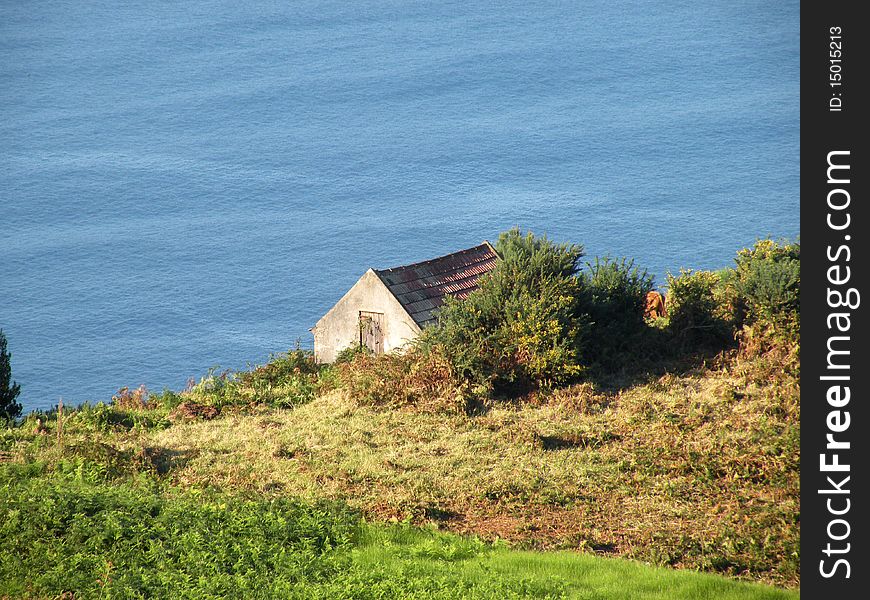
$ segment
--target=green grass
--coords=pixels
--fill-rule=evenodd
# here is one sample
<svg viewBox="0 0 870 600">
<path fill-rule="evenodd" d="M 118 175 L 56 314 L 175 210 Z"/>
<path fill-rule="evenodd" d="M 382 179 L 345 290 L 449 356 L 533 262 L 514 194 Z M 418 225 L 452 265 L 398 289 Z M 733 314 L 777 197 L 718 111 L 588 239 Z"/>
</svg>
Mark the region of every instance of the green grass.
<svg viewBox="0 0 870 600">
<path fill-rule="evenodd" d="M 765 598 L 798 598 L 798 593 L 759 585 L 736 582 L 717 576 L 653 567 L 637 562 L 570 552 L 541 552 L 512 550 L 503 544 L 487 545 L 474 538 L 464 538 L 412 527 L 395 526 L 390 528 L 376 527 L 366 529 L 358 547 L 353 550 L 354 563 L 391 575 L 410 573 L 423 580 L 437 580 L 449 572 L 454 584 L 469 591 L 468 597 L 515 597 L 511 595 L 489 595 L 494 582 L 509 583 L 502 591 L 514 594 L 518 597 L 542 597 L 614 600 L 623 599 L 686 599 L 715 598 L 734 599 Z M 458 596 L 445 593 L 444 598 Z"/>
<path fill-rule="evenodd" d="M 718 572 L 753 580 L 795 587 L 799 580 L 799 394 L 796 376 L 782 374 L 764 359 L 733 360 L 678 376 L 669 375 L 613 392 L 597 391 L 587 384 L 564 390 L 538 403 L 492 406 L 485 414 L 473 416 L 363 406 L 337 391 L 294 409 L 230 415 L 212 422 L 190 421 L 151 432 L 143 443 L 175 453 L 176 459 L 166 476 L 179 486 L 218 485 L 224 489 L 264 494 L 292 494 L 312 500 L 324 498 L 346 501 L 373 520 L 406 520 L 490 539 L 500 538 L 524 548 L 594 550 L 661 565 Z"/>
<path fill-rule="evenodd" d="M 733 581 L 711 575 L 654 568 L 634 562 L 566 552 L 544 553 L 511 550 L 506 546 L 402 524 L 389 526 L 367 523 L 338 504 L 308 504 L 290 499 L 250 499 L 207 490 L 194 491 L 165 487 L 148 475 L 108 482 L 105 470 L 88 461 L 61 461 L 53 465 L 42 463 L 0 465 L 0 598 L 212 598 L 579 598 L 600 599 L 796 598 L 798 593 Z"/>
<path fill-rule="evenodd" d="M 255 582 L 273 596 L 325 597 L 449 597 L 455 588 L 472 597 L 643 597 L 637 589 L 664 590 L 687 585 L 686 597 L 720 597 L 727 592 L 705 590 L 708 585 L 751 597 L 786 597 L 771 588 L 747 588 L 732 580 L 799 587 L 799 377 L 774 357 L 731 355 L 704 366 L 606 390 L 584 384 L 515 403 L 493 403 L 475 415 L 365 405 L 318 381 L 310 398 L 300 398 L 296 382 L 310 379 L 298 362 L 284 360 L 246 375 L 208 379 L 188 392 L 151 396 L 145 403 L 133 397 L 65 412 L 63 436 L 57 436 L 56 414 L 33 415 L 18 427 L 0 430 L 0 467 L 4 474 L 0 514 L 3 523 L 1 597 L 58 597 L 73 564 L 81 597 L 100 597 L 106 585 L 128 585 L 112 597 L 163 596 L 251 595 L 244 581 Z M 332 531 L 335 506 L 357 512 L 344 542 L 331 533 L 329 550 L 298 563 L 274 564 L 268 556 L 296 543 L 267 528 L 247 529 L 246 520 L 293 520 L 310 509 L 328 511 L 319 527 Z M 225 548 L 234 548 L 235 562 L 209 562 Z M 700 577 L 695 570 L 727 575 L 733 580 Z M 70 512 L 88 517 L 69 530 Z M 101 507 L 96 521 L 80 506 Z M 170 525 L 180 527 L 178 537 L 164 535 Z M 677 568 L 649 571 L 642 563 Z M 635 579 L 618 570 L 640 568 Z M 143 556 L 160 568 L 148 571 Z M 31 556 L 16 568 L 19 556 Z"/>
</svg>

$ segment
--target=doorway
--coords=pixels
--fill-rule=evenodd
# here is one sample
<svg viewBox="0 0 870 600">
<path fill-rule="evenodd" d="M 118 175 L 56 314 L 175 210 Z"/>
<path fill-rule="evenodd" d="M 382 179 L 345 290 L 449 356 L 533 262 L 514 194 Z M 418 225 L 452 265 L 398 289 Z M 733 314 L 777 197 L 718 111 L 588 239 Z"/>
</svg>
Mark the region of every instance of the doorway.
<svg viewBox="0 0 870 600">
<path fill-rule="evenodd" d="M 366 347 L 377 355 L 384 353 L 383 332 L 383 313 L 360 311 L 359 315 L 360 345 Z"/>
</svg>

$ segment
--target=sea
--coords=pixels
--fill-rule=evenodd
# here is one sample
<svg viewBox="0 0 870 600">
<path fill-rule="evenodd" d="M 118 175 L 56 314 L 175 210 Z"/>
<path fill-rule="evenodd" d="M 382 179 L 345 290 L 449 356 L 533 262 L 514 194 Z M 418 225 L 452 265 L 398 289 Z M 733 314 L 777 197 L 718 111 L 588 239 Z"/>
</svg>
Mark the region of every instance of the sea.
<svg viewBox="0 0 870 600">
<path fill-rule="evenodd" d="M 108 399 L 122 386 L 177 390 L 215 368 L 236 370 L 267 361 L 272 354 L 314 344 L 309 329 L 369 267 L 385 268 L 423 260 L 478 244 L 512 227 L 584 245 L 587 256 L 631 257 L 664 287 L 668 273 L 731 266 L 736 251 L 765 236 L 795 238 L 799 232 L 799 2 L 751 0 L 522 2 L 367 0 L 231 1 L 227 0 L 0 0 L 0 319 L 25 411 Z"/>
</svg>

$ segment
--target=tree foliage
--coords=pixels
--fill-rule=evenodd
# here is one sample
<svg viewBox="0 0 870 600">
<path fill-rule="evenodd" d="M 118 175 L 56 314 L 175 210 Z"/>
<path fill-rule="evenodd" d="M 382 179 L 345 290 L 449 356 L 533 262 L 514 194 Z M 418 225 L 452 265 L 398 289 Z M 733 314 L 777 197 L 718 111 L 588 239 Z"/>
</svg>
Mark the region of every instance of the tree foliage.
<svg viewBox="0 0 870 600">
<path fill-rule="evenodd" d="M 731 325 L 726 317 L 727 311 L 720 302 L 723 274 L 710 271 L 694 271 L 690 269 L 681 269 L 679 276 L 668 275 L 668 301 L 669 328 L 673 335 L 675 342 L 684 349 L 689 349 L 704 346 L 719 346 L 731 336 Z"/>
<path fill-rule="evenodd" d="M 537 237 L 530 233 L 523 235 L 517 227 L 501 234 L 495 247 L 501 258 L 494 270 L 480 281 L 480 288 L 463 300 L 449 299 L 439 313 L 438 324 L 426 330 L 420 340 L 421 347 L 431 350 L 436 347 L 449 358 L 458 375 L 479 385 L 501 388 L 547 387 L 567 382 L 581 372 L 580 355 L 584 318 L 579 312 L 581 281 L 576 277 L 583 252 L 582 246 L 568 243 L 557 244 L 544 236 Z"/>
<path fill-rule="evenodd" d="M 799 345 L 800 267 L 800 243 L 760 239 L 751 247 L 738 251 L 734 267 L 717 272 L 682 270 L 678 277 L 669 276 L 668 308 L 670 321 L 670 328 L 676 339 L 690 346 L 721 344 L 723 340 L 753 336 L 762 348 L 772 344 Z"/>
<path fill-rule="evenodd" d="M 594 261 L 586 263 L 586 269 L 581 274 L 583 293 L 581 304 L 590 321 L 585 345 L 586 353 L 597 365 L 613 368 L 628 356 L 636 353 L 645 342 L 644 335 L 648 328 L 644 319 L 646 295 L 655 286 L 653 277 L 635 265 L 634 260 L 606 258 L 600 259 L 596 257 Z"/>
<path fill-rule="evenodd" d="M 11 354 L 7 352 L 7 341 L 4 333 L 0 329 L 0 420 L 9 421 L 21 416 L 22 406 L 15 401 L 20 392 L 20 385 L 11 380 L 11 363 L 10 365 Z"/>
</svg>

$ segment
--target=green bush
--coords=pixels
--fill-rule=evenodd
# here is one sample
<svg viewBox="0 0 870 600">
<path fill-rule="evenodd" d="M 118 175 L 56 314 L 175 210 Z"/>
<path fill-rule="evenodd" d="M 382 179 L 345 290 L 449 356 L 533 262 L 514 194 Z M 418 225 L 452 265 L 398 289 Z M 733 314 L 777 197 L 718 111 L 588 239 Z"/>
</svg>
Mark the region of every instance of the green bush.
<svg viewBox="0 0 870 600">
<path fill-rule="evenodd" d="M 616 260 L 606 257 L 586 264 L 587 268 L 581 275 L 583 292 L 582 309 L 588 316 L 590 322 L 585 337 L 584 350 L 589 361 L 607 368 L 613 368 L 627 361 L 631 361 L 643 354 L 648 327 L 644 319 L 646 296 L 654 287 L 654 279 L 644 270 L 640 270 L 633 261 L 625 258 Z"/>
<path fill-rule="evenodd" d="M 277 386 L 300 375 L 316 375 L 319 370 L 314 358 L 313 352 L 309 350 L 295 349 L 288 352 L 270 356 L 268 363 L 243 374 L 242 381 L 265 380 Z"/>
<path fill-rule="evenodd" d="M 0 330 L 0 423 L 13 421 L 21 415 L 22 409 L 22 405 L 15 401 L 20 392 L 20 385 L 11 380 L 11 366 L 10 364 L 11 354 L 7 352 L 7 340 L 1 328 Z"/>
<path fill-rule="evenodd" d="M 165 388 L 160 394 L 151 395 L 151 400 L 157 408 L 167 411 L 171 411 L 178 407 L 184 400 L 181 394 Z"/>
<path fill-rule="evenodd" d="M 65 414 L 64 421 L 64 428 L 69 431 L 99 432 L 104 433 L 130 431 L 134 429 L 141 430 L 164 429 L 171 425 L 167 417 L 168 411 L 164 409 L 146 408 L 121 408 L 113 403 L 109 405 L 100 402 L 94 405 L 85 403 Z M 56 412 L 49 413 L 47 423 L 56 420 Z"/>
<path fill-rule="evenodd" d="M 319 368 L 315 362 L 313 353 L 307 350 L 295 349 L 279 355 L 273 355 L 268 363 L 264 365 L 238 375 L 239 387 L 246 391 L 252 391 L 255 401 L 278 407 L 289 408 L 309 402 L 316 396 Z M 240 395 L 247 400 L 250 395 L 246 393 Z"/>
<path fill-rule="evenodd" d="M 215 366 L 197 383 L 189 386 L 180 396 L 182 400 L 215 407 L 219 409 L 225 406 L 244 406 L 259 404 L 283 408 L 291 408 L 311 401 L 321 389 L 320 374 L 324 366 L 316 365 L 312 351 L 298 348 L 281 354 L 271 356 L 269 363 L 252 368 L 248 371 L 234 373 L 230 371 L 218 372 Z"/>
<path fill-rule="evenodd" d="M 777 346 L 798 348 L 799 344 L 800 244 L 763 239 L 756 242 L 753 247 L 739 250 L 735 259 L 735 267 L 716 272 L 700 271 L 682 271 L 679 277 L 669 276 L 668 310 L 671 330 L 678 342 L 694 347 L 721 345 L 735 338 L 740 340 L 741 348 L 751 353 L 763 352 Z"/>
<path fill-rule="evenodd" d="M 339 364 L 352 362 L 358 355 L 371 355 L 374 353 L 367 346 L 357 343 L 338 352 L 334 361 L 333 364 Z"/>
<path fill-rule="evenodd" d="M 573 244 L 557 244 L 544 237 L 537 237 L 530 233 L 524 235 L 516 228 L 500 235 L 496 247 L 501 259 L 493 271 L 481 279 L 479 288 L 462 301 L 449 299 L 440 311 L 437 325 L 424 331 L 419 343 L 426 352 L 436 348 L 448 358 L 458 376 L 476 386 L 491 386 L 504 391 L 516 391 L 536 387 L 547 387 L 562 384 L 576 377 L 581 371 L 579 350 L 584 319 L 578 312 L 580 282 L 576 275 L 583 248 Z"/>
<path fill-rule="evenodd" d="M 784 368 L 799 370 L 800 334 L 800 246 L 799 242 L 777 241 L 765 239 L 757 241 L 753 247 L 738 251 L 735 261 L 735 268 L 731 270 L 725 283 L 726 293 L 733 311 L 736 335 L 742 352 L 750 355 L 774 352 L 776 361 Z"/>
<path fill-rule="evenodd" d="M 685 350 L 700 347 L 720 346 L 732 336 L 732 329 L 719 300 L 722 288 L 722 274 L 709 271 L 693 271 L 689 269 L 682 269 L 679 276 L 668 275 L 668 285 L 667 306 L 670 330 L 676 342 Z"/>
<path fill-rule="evenodd" d="M 583 246 L 566 242 L 558 244 L 550 240 L 545 236 L 536 236 L 528 231 L 524 236 L 519 228 L 515 228 L 501 233 L 495 247 L 501 259 L 496 273 L 505 275 L 509 284 L 523 289 L 534 290 L 540 281 L 550 278 L 567 278 L 577 274 L 579 270 L 579 260 L 584 255 Z"/>
<path fill-rule="evenodd" d="M 644 353 L 649 328 L 644 319 L 645 297 L 653 287 L 653 278 L 628 259 L 594 259 L 582 273 L 578 262 L 583 254 L 582 247 L 574 244 L 561 244 L 514 229 L 500 235 L 495 247 L 502 259 L 492 272 L 481 280 L 479 289 L 461 301 L 449 299 L 439 313 L 438 325 L 423 332 L 420 342 L 422 349 L 438 347 L 449 359 L 459 377 L 476 385 L 491 386 L 497 391 L 521 393 L 527 390 L 556 388 L 577 380 L 589 366 L 610 368 L 633 363 Z"/>
<path fill-rule="evenodd" d="M 740 325 L 751 325 L 760 324 L 782 329 L 785 334 L 796 333 L 799 320 L 800 296 L 800 246 L 798 242 L 790 243 L 786 241 L 777 242 L 769 239 L 758 240 L 752 248 L 739 251 L 735 260 L 735 276 L 731 279 L 736 296 L 740 299 L 742 311 Z"/>
<path fill-rule="evenodd" d="M 554 278 L 542 279 L 536 293 L 530 290 L 514 297 L 507 307 L 508 340 L 506 344 L 513 352 L 511 368 L 503 374 L 506 381 L 523 383 L 530 380 L 537 388 L 552 388 L 572 381 L 584 370 L 580 363 L 583 329 L 587 317 L 578 313 L 579 281 L 574 278 Z"/>
</svg>

